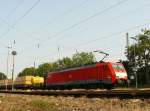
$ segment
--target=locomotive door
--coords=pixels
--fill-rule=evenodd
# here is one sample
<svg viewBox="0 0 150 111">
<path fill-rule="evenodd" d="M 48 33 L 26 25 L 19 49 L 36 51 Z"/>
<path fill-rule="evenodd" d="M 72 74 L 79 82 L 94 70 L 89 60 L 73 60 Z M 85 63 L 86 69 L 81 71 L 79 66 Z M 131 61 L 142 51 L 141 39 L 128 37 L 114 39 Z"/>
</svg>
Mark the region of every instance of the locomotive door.
<svg viewBox="0 0 150 111">
<path fill-rule="evenodd" d="M 109 84 L 111 81 L 111 77 L 109 69 L 108 64 L 104 64 L 103 67 L 103 81 L 105 84 Z"/>
<path fill-rule="evenodd" d="M 107 83 L 108 67 L 107 64 L 103 64 L 99 66 L 101 67 L 98 68 L 99 72 L 98 70 L 99 74 L 97 75 L 99 75 L 99 79 L 102 87 L 105 86 L 103 85 Z"/>
</svg>

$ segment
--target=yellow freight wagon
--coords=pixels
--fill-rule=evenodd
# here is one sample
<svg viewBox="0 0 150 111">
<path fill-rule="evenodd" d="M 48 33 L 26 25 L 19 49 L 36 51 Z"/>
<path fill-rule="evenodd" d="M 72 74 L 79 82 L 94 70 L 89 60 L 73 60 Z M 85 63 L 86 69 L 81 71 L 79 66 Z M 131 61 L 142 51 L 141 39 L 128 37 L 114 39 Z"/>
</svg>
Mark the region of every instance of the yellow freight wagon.
<svg viewBox="0 0 150 111">
<path fill-rule="evenodd" d="M 15 88 L 28 88 L 32 87 L 32 80 L 33 76 L 23 76 L 21 77 L 17 77 L 15 81 L 14 82 Z"/>
<path fill-rule="evenodd" d="M 1 89 L 5 89 L 6 88 L 6 84 L 7 84 L 7 88 L 11 88 L 12 86 L 12 80 L 10 79 L 6 79 L 4 80 L 0 80 L 0 87 Z"/>
<path fill-rule="evenodd" d="M 35 76 L 36 77 L 32 77 L 32 85 L 35 86 L 42 86 L 44 83 L 44 78 L 43 77 Z"/>
</svg>

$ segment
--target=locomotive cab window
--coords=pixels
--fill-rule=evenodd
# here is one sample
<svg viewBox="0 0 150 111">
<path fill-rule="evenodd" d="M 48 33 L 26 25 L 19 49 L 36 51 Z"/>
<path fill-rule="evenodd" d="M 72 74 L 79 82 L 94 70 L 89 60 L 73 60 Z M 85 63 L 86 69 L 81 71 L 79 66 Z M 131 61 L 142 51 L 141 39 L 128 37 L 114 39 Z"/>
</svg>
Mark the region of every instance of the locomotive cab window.
<svg viewBox="0 0 150 111">
<path fill-rule="evenodd" d="M 113 68 L 117 69 L 118 70 L 124 70 L 124 67 L 120 64 L 113 64 Z"/>
</svg>

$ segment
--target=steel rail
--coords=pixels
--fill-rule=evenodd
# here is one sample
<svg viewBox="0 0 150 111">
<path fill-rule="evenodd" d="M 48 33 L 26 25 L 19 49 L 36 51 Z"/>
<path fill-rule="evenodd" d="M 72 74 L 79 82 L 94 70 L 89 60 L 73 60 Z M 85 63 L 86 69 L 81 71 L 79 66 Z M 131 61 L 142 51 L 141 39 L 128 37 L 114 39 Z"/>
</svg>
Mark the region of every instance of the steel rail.
<svg viewBox="0 0 150 111">
<path fill-rule="evenodd" d="M 124 90 L 98 90 L 100 91 L 94 90 L 74 90 L 76 91 L 72 90 L 13 90 L 15 91 L 7 90 L 8 91 L 4 90 L 0 90 L 0 93 L 18 94 L 34 95 L 38 95 L 53 96 L 73 96 L 78 97 L 83 96 L 92 97 L 90 98 L 95 97 L 104 97 L 109 98 L 116 97 L 125 99 L 136 98 L 150 98 L 150 89 L 146 89 L 142 90 L 138 89 L 128 89 Z"/>
</svg>

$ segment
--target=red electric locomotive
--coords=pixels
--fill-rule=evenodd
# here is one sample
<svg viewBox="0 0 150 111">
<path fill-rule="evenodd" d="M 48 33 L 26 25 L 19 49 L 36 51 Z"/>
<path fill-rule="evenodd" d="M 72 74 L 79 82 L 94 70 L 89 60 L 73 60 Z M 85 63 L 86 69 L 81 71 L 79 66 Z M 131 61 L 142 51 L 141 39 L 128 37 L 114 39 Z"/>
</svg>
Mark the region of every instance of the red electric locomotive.
<svg viewBox="0 0 150 111">
<path fill-rule="evenodd" d="M 128 78 L 125 69 L 121 63 L 104 62 L 102 63 L 98 62 L 98 63 L 91 65 L 74 68 L 72 68 L 60 71 L 52 72 L 49 73 L 46 79 L 46 87 L 53 88 L 89 88 L 98 88 L 102 86 L 107 88 L 111 88 L 114 84 L 124 82 L 122 81 L 127 81 Z"/>
</svg>

